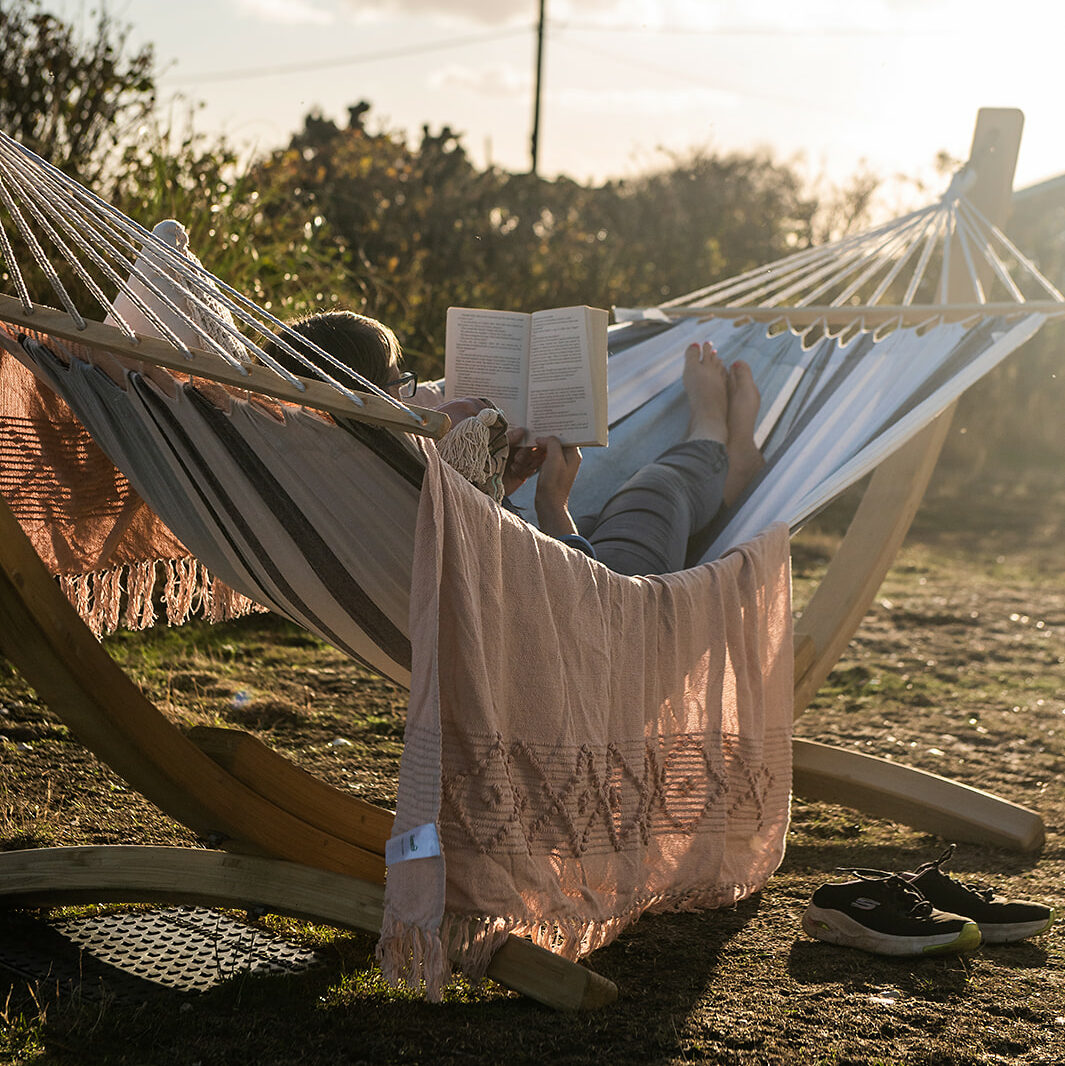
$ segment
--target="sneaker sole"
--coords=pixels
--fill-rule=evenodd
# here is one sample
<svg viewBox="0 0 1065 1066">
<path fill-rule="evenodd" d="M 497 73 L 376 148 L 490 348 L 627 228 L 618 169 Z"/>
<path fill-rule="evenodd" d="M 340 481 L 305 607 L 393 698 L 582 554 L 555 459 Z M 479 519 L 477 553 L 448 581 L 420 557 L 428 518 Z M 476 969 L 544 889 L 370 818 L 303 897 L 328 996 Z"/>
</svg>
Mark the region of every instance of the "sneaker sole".
<svg viewBox="0 0 1065 1066">
<path fill-rule="evenodd" d="M 916 937 L 896 936 L 878 932 L 860 924 L 841 912 L 817 907 L 811 904 L 803 915 L 802 928 L 811 937 L 833 944 L 855 948 L 871 953 L 893 956 L 917 956 L 965 952 L 976 949 L 982 942 L 981 931 L 975 922 L 968 922 L 958 931 Z"/>
<path fill-rule="evenodd" d="M 997 924 L 982 923 L 980 926 L 984 944 L 997 944 L 1017 941 L 1038 935 L 1048 930 L 1055 920 L 1056 914 L 1052 911 L 1047 918 L 1025 923 Z"/>
</svg>

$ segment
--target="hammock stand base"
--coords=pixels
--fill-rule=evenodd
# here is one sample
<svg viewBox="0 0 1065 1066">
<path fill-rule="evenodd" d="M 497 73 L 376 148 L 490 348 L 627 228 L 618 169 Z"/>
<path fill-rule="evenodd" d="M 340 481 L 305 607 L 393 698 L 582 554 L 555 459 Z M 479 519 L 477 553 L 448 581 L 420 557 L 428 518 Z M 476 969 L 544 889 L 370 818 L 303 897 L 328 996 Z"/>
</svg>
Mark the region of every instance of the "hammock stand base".
<svg viewBox="0 0 1065 1066">
<path fill-rule="evenodd" d="M 383 913 L 384 886 L 282 860 L 191 848 L 124 845 L 45 848 L 4 853 L 0 873 L 4 905 L 15 907 L 64 906 L 93 903 L 177 904 L 246 909 L 280 914 L 318 924 L 378 933 Z M 618 988 L 606 978 L 513 935 L 496 951 L 486 975 L 503 986 L 557 1010 L 585 1010 L 605 1006 L 617 999 Z"/>
</svg>

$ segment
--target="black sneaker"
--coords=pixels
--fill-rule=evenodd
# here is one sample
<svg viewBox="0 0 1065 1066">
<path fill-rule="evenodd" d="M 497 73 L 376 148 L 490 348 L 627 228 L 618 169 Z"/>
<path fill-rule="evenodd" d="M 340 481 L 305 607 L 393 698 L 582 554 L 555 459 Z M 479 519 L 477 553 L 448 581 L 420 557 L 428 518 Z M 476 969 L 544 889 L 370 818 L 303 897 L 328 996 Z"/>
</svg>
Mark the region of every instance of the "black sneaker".
<svg viewBox="0 0 1065 1066">
<path fill-rule="evenodd" d="M 951 844 L 939 858 L 918 867 L 914 872 L 901 874 L 937 908 L 954 912 L 972 919 L 978 924 L 985 943 L 1000 943 L 1016 941 L 1045 932 L 1056 918 L 1053 908 L 1034 902 L 1008 899 L 998 896 L 990 886 L 975 884 L 965 884 L 943 872 L 942 868 L 954 854 L 955 845 Z"/>
<path fill-rule="evenodd" d="M 832 943 L 883 955 L 908 956 L 963 952 L 977 948 L 981 942 L 981 931 L 975 922 L 961 915 L 938 910 L 904 878 L 888 873 L 854 871 L 859 879 L 842 883 L 827 883 L 816 890 L 802 918 L 802 928 L 812 937 Z"/>
</svg>

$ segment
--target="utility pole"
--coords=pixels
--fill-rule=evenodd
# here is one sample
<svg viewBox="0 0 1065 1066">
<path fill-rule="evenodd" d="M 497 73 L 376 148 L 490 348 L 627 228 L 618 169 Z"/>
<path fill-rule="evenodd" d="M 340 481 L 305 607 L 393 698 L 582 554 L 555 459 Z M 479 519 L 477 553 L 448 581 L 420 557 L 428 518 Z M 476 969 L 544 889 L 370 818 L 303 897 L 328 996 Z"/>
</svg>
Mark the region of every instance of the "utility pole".
<svg viewBox="0 0 1065 1066">
<path fill-rule="evenodd" d="M 546 0 L 539 0 L 539 16 L 538 21 L 535 90 L 533 122 L 531 137 L 531 174 L 536 175 L 538 171 L 539 132 L 541 105 L 543 60 L 545 27 L 545 12 Z"/>
</svg>

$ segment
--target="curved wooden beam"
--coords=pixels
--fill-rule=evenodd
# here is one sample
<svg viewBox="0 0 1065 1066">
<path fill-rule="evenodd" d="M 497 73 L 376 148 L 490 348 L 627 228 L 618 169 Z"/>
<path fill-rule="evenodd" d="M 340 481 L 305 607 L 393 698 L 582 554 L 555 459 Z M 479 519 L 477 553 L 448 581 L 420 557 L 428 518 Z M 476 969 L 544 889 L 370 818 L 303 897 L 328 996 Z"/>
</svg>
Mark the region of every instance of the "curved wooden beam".
<svg viewBox="0 0 1065 1066">
<path fill-rule="evenodd" d="M 796 625 L 796 714 L 800 714 L 828 675 L 864 617 L 911 524 L 946 437 L 953 412 L 953 407 L 877 468 L 861 504 L 823 580 Z M 1002 225 L 1008 213 L 1024 115 L 1017 109 L 980 109 L 968 162 L 977 178 L 966 196 L 991 224 Z M 961 275 L 962 253 L 950 256 L 956 263 L 953 283 L 948 282 L 948 304 L 967 299 L 971 287 Z"/>
<path fill-rule="evenodd" d="M 859 627 L 902 544 L 923 497 L 951 423 L 953 406 L 877 468 L 847 531 L 826 572 L 795 625 L 795 716 L 803 712 L 833 669 Z"/>
<path fill-rule="evenodd" d="M 7 906 L 51 906 L 92 902 L 180 904 L 266 910 L 315 923 L 378 933 L 383 915 L 383 888 L 343 875 L 290 862 L 199 849 L 143 846 L 90 846 L 37 849 L 0 853 L 0 900 Z M 604 977 L 518 937 L 510 936 L 491 961 L 486 975 L 499 983 L 555 1009 L 572 1010 L 602 1007 L 617 999 L 617 987 Z"/>
<path fill-rule="evenodd" d="M 302 820 L 339 838 L 378 854 L 384 855 L 384 844 L 391 835 L 395 814 L 338 789 L 307 772 L 252 735 L 237 729 L 197 726 L 188 731 L 188 737 L 198 748 L 240 782 Z"/>
<path fill-rule="evenodd" d="M 807 798 L 856 808 L 873 816 L 895 821 L 951 840 L 993 845 L 1028 852 L 1040 849 L 1045 841 L 1045 827 L 1038 813 L 989 793 L 926 771 L 911 768 L 885 759 L 803 739 L 793 741 L 793 785 L 795 793 Z"/>
</svg>

